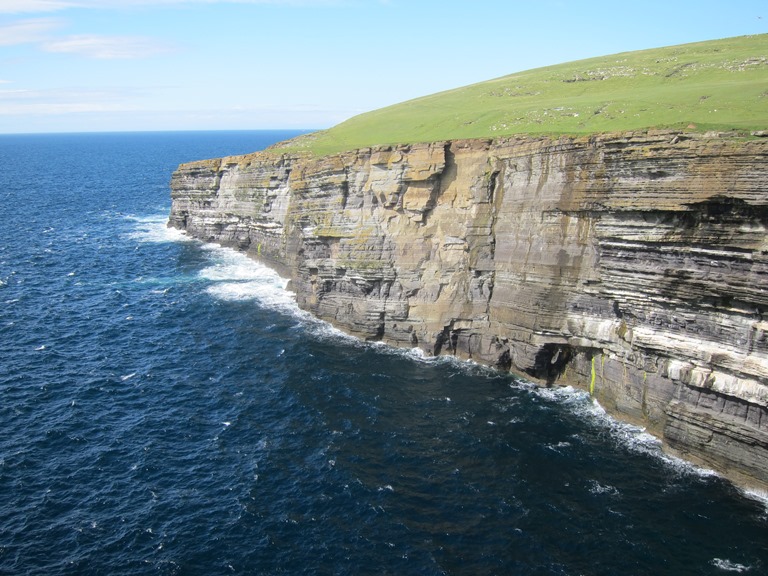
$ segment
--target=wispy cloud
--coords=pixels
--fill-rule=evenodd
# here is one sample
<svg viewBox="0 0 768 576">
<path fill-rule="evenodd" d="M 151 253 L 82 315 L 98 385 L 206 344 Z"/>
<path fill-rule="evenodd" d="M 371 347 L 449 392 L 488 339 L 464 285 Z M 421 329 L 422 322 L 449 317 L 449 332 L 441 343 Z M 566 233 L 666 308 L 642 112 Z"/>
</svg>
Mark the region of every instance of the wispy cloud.
<svg viewBox="0 0 768 576">
<path fill-rule="evenodd" d="M 40 42 L 46 39 L 51 31 L 62 26 L 62 21 L 52 18 L 36 18 L 32 19 L 21 20 L 8 24 L 0 25 L 0 46 L 7 46 Z"/>
<path fill-rule="evenodd" d="M 151 38 L 141 37 L 93 35 L 74 35 L 62 39 L 43 43 L 41 47 L 47 52 L 76 54 L 93 59 L 130 59 L 143 58 L 171 51 L 171 46 L 163 42 Z"/>
<path fill-rule="evenodd" d="M 34 44 L 46 52 L 75 54 L 94 59 L 130 59 L 143 58 L 171 51 L 173 46 L 161 40 L 138 36 L 113 36 L 90 34 L 63 36 L 56 35 L 55 31 L 66 26 L 67 22 L 57 18 L 28 18 L 0 25 L 0 47 L 27 44 Z"/>
<path fill-rule="evenodd" d="M 74 2 L 69 2 L 65 0 L 0 0 L 0 13 L 12 14 L 40 12 L 51 12 L 71 7 L 77 4 Z"/>
<path fill-rule="evenodd" d="M 54 37 L 52 33 L 55 29 L 65 26 L 67 22 L 54 18 L 29 18 L 0 25 L 0 47 L 23 44 L 38 44 L 41 49 L 47 52 L 75 54 L 93 59 L 127 59 L 144 58 L 170 51 L 174 48 L 160 40 L 136 36 L 112 36 L 93 34 L 86 34 Z M 350 0 L 0 0 L 0 14 L 9 14 L 54 12 L 72 8 L 109 10 L 137 7 L 155 8 L 161 6 L 178 6 L 198 4 L 224 4 L 319 5 L 331 5 Z"/>
</svg>

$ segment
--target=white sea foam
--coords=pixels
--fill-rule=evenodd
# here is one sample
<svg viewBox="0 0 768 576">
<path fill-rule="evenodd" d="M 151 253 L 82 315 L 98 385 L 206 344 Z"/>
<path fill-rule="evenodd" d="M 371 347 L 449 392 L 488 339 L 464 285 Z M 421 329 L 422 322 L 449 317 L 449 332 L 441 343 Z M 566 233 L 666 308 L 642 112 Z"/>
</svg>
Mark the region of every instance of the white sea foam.
<svg viewBox="0 0 768 576">
<path fill-rule="evenodd" d="M 201 244 L 200 248 L 210 254 L 210 264 L 195 275 L 190 281 L 201 281 L 207 284 L 206 292 L 215 298 L 224 301 L 254 301 L 265 307 L 296 317 L 311 335 L 321 338 L 340 338 L 355 342 L 359 340 L 337 329 L 327 322 L 318 319 L 299 308 L 294 294 L 287 289 L 288 281 L 270 268 L 250 258 L 234 249 L 211 243 Z M 156 215 L 147 217 L 129 217 L 135 224 L 135 230 L 130 236 L 141 242 L 198 242 L 180 231 L 166 227 L 167 215 Z M 139 278 L 139 282 L 156 283 L 161 280 Z M 167 288 L 161 291 L 167 292 Z"/>
<path fill-rule="evenodd" d="M 426 364 L 446 364 L 455 366 L 458 369 L 454 376 L 449 376 L 449 378 L 462 375 L 469 373 L 480 374 L 486 374 L 496 376 L 500 373 L 492 367 L 478 363 L 470 359 L 464 359 L 449 355 L 439 355 L 435 356 L 424 350 L 419 348 L 400 348 L 387 346 L 387 352 L 393 354 L 406 357 L 410 360 Z"/>
<path fill-rule="evenodd" d="M 273 270 L 232 249 L 210 244 L 202 247 L 211 254 L 212 264 L 198 273 L 198 277 L 211 283 L 206 290 L 211 295 L 221 300 L 232 301 L 254 300 L 267 307 L 293 314 L 300 312 L 293 293 L 287 290 L 287 280 L 281 277 Z"/>
<path fill-rule="evenodd" d="M 619 490 L 613 486 L 605 484 L 606 485 L 602 484 L 595 480 L 591 480 L 589 483 L 590 485 L 589 492 L 594 495 L 600 495 L 619 496 Z"/>
<path fill-rule="evenodd" d="M 694 474 L 701 477 L 708 477 L 717 476 L 717 472 L 699 467 L 689 462 L 663 452 L 661 441 L 641 427 L 622 422 L 610 416 L 598 402 L 590 397 L 588 392 L 576 389 L 570 386 L 550 388 L 522 385 L 541 397 L 557 402 L 584 420 L 589 421 L 598 426 L 600 432 L 604 432 L 615 441 L 634 452 L 657 458 L 680 474 Z"/>
<path fill-rule="evenodd" d="M 359 339 L 347 334 L 328 323 L 315 317 L 299 308 L 294 294 L 287 289 L 288 281 L 273 270 L 237 251 L 217 244 L 201 244 L 201 249 L 210 252 L 212 263 L 198 273 L 197 279 L 209 283 L 206 292 L 215 298 L 225 301 L 255 301 L 264 306 L 293 316 L 302 323 L 310 335 L 322 339 L 342 340 L 348 343 L 362 344 Z M 148 216 L 129 216 L 125 218 L 133 223 L 133 231 L 127 236 L 142 243 L 199 242 L 182 231 L 167 227 L 168 214 L 157 214 Z M 158 283 L 158 279 L 142 279 L 137 281 L 152 283 Z"/>
<path fill-rule="evenodd" d="M 727 559 L 714 558 L 711 562 L 713 566 L 723 571 L 730 572 L 742 573 L 750 571 L 751 567 L 731 561 Z"/>
<path fill-rule="evenodd" d="M 287 281 L 269 268 L 230 248 L 223 247 L 217 244 L 201 244 L 201 248 L 210 254 L 211 264 L 198 273 L 196 279 L 208 283 L 207 292 L 215 298 L 226 301 L 254 300 L 267 307 L 294 314 L 300 313 L 293 294 L 286 289 Z M 133 230 L 128 236 L 140 243 L 199 242 L 180 230 L 167 227 L 167 214 L 157 214 L 143 217 L 133 216 L 126 217 L 133 223 Z M 161 293 L 168 292 L 166 287 Z"/>
<path fill-rule="evenodd" d="M 128 216 L 125 218 L 133 223 L 133 229 L 128 235 L 128 237 L 142 243 L 194 242 L 195 240 L 187 236 L 185 232 L 177 229 L 167 227 L 168 218 L 168 214 L 157 214 L 148 216 Z"/>
<path fill-rule="evenodd" d="M 762 490 L 754 489 L 743 489 L 742 492 L 746 497 L 759 503 L 763 505 L 765 510 L 764 517 L 768 519 L 768 492 Z"/>
</svg>

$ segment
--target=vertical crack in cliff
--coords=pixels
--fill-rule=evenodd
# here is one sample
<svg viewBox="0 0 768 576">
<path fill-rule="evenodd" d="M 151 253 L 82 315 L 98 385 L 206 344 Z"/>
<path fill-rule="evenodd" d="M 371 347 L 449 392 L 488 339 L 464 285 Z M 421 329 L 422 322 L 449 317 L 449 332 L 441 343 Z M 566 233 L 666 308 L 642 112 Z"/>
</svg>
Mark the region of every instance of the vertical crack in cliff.
<svg viewBox="0 0 768 576">
<path fill-rule="evenodd" d="M 456 178 L 457 174 L 457 167 L 455 159 L 455 155 L 451 149 L 451 143 L 449 142 L 444 145 L 444 165 L 443 170 L 430 177 L 433 183 L 429 198 L 426 203 L 422 212 L 422 225 L 426 224 L 429 217 L 438 203 L 439 199 L 442 194 L 453 182 Z"/>
<path fill-rule="evenodd" d="M 341 210 L 346 209 L 349 193 L 349 188 L 348 171 L 349 170 L 345 169 L 345 180 L 341 184 L 340 197 Z"/>
<path fill-rule="evenodd" d="M 459 337 L 460 329 L 455 329 L 455 320 L 451 320 L 448 325 L 444 326 L 442 330 L 438 335 L 435 341 L 433 349 L 433 356 L 439 356 L 442 352 L 445 347 L 450 354 L 455 356 L 457 352 L 459 342 Z"/>
<path fill-rule="evenodd" d="M 490 256 L 492 262 L 495 258 L 496 244 L 496 225 L 498 216 L 497 199 L 503 195 L 503 188 L 499 177 L 503 173 L 497 169 L 492 172 L 489 180 L 488 191 L 488 200 L 490 207 L 490 238 L 489 242 Z"/>
<path fill-rule="evenodd" d="M 487 192 L 488 196 L 488 202 L 493 206 L 498 177 L 501 171 L 495 170 L 490 174 Z"/>
<path fill-rule="evenodd" d="M 488 245 L 491 270 L 487 282 L 487 291 L 488 295 L 486 309 L 486 314 L 490 317 L 491 309 L 491 305 L 496 277 L 495 263 L 497 238 L 496 229 L 498 217 L 498 205 L 503 199 L 503 174 L 502 170 L 497 168 L 491 172 L 489 179 L 487 191 L 487 195 L 490 213 L 489 224 L 489 236 Z"/>
</svg>

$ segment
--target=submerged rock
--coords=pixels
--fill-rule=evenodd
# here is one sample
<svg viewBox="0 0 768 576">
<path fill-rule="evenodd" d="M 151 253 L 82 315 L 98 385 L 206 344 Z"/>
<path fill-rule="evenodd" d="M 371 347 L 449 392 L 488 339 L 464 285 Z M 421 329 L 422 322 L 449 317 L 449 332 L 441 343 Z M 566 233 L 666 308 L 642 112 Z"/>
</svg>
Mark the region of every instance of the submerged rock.
<svg viewBox="0 0 768 576">
<path fill-rule="evenodd" d="M 720 471 L 741 483 L 768 489 L 768 321 L 763 317 L 768 305 L 768 140 L 654 131 L 573 138 L 517 138 L 440 142 L 364 149 L 320 158 L 266 153 L 183 164 L 173 176 L 170 224 L 204 240 L 233 246 L 273 266 L 289 278 L 301 307 L 359 337 L 466 358 L 518 373 L 546 385 L 575 384 L 590 390 L 606 409 L 657 434 L 671 451 Z"/>
</svg>

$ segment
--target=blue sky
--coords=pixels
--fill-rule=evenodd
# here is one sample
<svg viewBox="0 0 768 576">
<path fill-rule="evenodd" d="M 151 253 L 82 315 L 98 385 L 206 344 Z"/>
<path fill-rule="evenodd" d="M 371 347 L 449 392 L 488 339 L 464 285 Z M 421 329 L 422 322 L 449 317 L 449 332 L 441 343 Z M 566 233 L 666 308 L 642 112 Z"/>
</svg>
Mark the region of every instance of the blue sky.
<svg viewBox="0 0 768 576">
<path fill-rule="evenodd" d="M 646 0 L 642 2 L 543 0 L 0 0 L 0 133 L 82 131 L 315 128 L 329 127 L 358 113 L 421 96 L 536 67 L 619 52 L 734 36 L 768 32 L 768 3 L 761 1 L 710 1 Z"/>
</svg>

